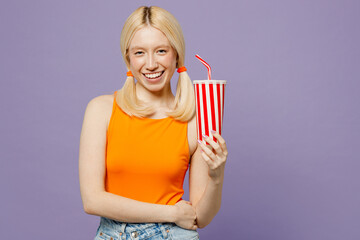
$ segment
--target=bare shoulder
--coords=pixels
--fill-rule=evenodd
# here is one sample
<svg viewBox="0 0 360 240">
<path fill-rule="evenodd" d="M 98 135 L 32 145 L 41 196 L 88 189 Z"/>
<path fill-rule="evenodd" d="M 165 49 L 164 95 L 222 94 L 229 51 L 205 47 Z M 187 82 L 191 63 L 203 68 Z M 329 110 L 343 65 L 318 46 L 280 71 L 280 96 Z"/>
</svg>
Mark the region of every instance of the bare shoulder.
<svg viewBox="0 0 360 240">
<path fill-rule="evenodd" d="M 188 121 L 188 137 L 189 147 L 190 155 L 191 157 L 194 153 L 198 145 L 197 142 L 197 135 L 196 120 L 196 116 L 195 113 L 192 119 Z"/>
<path fill-rule="evenodd" d="M 112 94 L 110 95 L 103 95 L 97 96 L 93 98 L 89 101 L 88 106 L 99 106 L 107 108 L 110 104 L 112 106 L 114 95 Z"/>
<path fill-rule="evenodd" d="M 101 116 L 106 122 L 107 124 L 107 126 L 111 116 L 113 103 L 114 99 L 114 94 L 109 94 L 111 95 L 100 95 L 95 97 L 90 100 L 87 106 L 86 111 L 91 111 L 92 113 L 92 115 L 98 115 L 99 117 Z"/>
</svg>

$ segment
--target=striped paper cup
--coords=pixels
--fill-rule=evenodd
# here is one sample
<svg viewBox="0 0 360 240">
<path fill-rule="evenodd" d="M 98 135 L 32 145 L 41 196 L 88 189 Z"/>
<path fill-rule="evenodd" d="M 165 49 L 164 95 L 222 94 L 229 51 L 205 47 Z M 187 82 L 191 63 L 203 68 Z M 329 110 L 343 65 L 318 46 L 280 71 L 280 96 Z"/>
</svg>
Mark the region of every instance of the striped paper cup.
<svg viewBox="0 0 360 240">
<path fill-rule="evenodd" d="M 226 80 L 193 80 L 195 95 L 196 112 L 197 128 L 197 136 L 200 141 L 204 140 L 202 134 L 204 134 L 210 137 L 217 143 L 217 139 L 212 135 L 211 130 L 213 130 L 217 132 L 221 135 L 223 119 L 224 107 L 224 99 Z M 207 145 L 211 145 L 209 144 L 206 142 Z"/>
</svg>

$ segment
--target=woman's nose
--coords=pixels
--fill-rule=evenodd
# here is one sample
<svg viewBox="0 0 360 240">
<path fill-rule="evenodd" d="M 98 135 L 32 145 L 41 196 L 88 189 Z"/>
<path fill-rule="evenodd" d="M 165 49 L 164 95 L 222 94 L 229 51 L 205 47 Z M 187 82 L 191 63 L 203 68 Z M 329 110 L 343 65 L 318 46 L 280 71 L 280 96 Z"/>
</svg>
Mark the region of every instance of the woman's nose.
<svg viewBox="0 0 360 240">
<path fill-rule="evenodd" d="M 146 62 L 146 68 L 150 70 L 156 69 L 158 66 L 157 60 L 156 59 L 153 55 L 149 54 Z"/>
</svg>

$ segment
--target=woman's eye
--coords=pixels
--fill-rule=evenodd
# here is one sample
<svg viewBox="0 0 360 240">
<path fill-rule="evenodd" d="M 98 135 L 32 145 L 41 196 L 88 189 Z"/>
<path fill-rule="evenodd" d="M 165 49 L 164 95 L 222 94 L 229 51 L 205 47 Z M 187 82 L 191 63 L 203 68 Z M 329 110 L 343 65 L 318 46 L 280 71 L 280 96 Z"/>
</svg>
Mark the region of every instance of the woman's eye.
<svg viewBox="0 0 360 240">
<path fill-rule="evenodd" d="M 141 51 L 137 51 L 136 53 L 135 51 L 135 55 L 138 55 L 142 53 Z"/>
<path fill-rule="evenodd" d="M 159 50 L 160 53 L 166 53 L 166 50 Z"/>
</svg>

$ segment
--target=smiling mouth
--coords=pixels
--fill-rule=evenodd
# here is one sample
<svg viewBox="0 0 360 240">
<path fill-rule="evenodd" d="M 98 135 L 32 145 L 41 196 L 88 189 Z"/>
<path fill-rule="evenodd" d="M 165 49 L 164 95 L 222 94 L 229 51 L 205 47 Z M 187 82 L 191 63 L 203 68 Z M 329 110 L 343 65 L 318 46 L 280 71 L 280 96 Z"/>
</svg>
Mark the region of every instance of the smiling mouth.
<svg viewBox="0 0 360 240">
<path fill-rule="evenodd" d="M 163 75 L 164 71 L 160 71 L 162 72 L 151 73 L 149 74 L 145 74 L 143 73 L 144 76 L 149 79 L 155 79 L 161 77 Z"/>
</svg>

